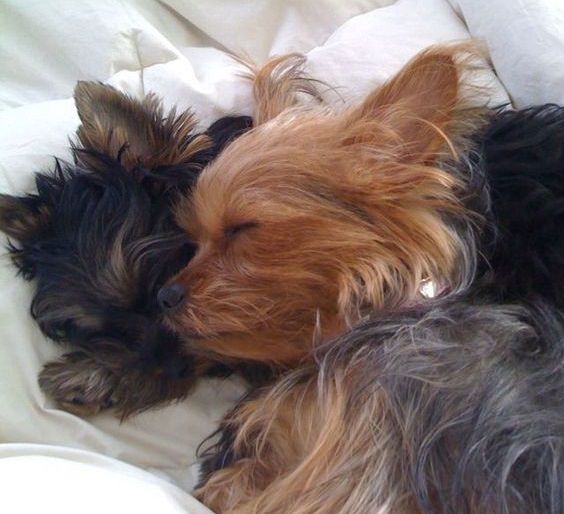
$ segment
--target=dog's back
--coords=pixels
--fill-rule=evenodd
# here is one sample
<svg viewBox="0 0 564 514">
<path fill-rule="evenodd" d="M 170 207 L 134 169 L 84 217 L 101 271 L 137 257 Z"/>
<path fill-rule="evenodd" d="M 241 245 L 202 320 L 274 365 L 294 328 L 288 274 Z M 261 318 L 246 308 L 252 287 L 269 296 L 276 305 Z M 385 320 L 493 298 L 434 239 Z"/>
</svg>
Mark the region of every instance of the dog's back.
<svg viewBox="0 0 564 514">
<path fill-rule="evenodd" d="M 493 118 L 485 133 L 480 135 L 481 143 L 479 154 L 483 161 L 490 190 L 492 215 L 495 234 L 483 248 L 486 260 L 482 268 L 482 278 L 486 277 L 487 291 L 494 301 L 530 300 L 539 296 L 551 303 L 564 308 L 564 172 L 564 107 L 546 105 L 518 111 L 499 111 Z"/>
<path fill-rule="evenodd" d="M 378 397 L 380 387 L 402 447 L 399 457 L 410 489 L 423 513 L 555 514 L 563 511 L 564 501 L 564 343 L 561 314 L 546 304 L 518 305 L 473 305 L 459 301 L 439 303 L 427 310 L 417 310 L 399 315 L 377 316 L 356 328 L 334 345 L 322 362 L 322 377 L 330 377 L 343 366 L 363 379 L 353 389 L 360 398 L 366 389 L 374 389 L 373 397 Z M 368 407 L 359 404 L 359 413 Z"/>
</svg>

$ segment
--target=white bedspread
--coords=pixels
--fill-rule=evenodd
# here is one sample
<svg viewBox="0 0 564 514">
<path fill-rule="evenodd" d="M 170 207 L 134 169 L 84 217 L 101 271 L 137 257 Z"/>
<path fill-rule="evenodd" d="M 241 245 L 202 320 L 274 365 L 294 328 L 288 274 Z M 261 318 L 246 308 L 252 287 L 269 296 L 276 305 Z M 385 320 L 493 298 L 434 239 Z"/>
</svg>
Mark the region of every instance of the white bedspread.
<svg viewBox="0 0 564 514">
<path fill-rule="evenodd" d="M 545 23 L 549 13 L 560 16 L 558 1 L 468 0 L 451 1 L 456 10 L 445 0 L 319 0 L 160 0 L 115 1 L 107 0 L 0 0 L 0 192 L 16 194 L 33 189 L 33 174 L 52 165 L 52 156 L 68 157 L 68 140 L 79 123 L 70 97 L 77 79 L 106 81 L 136 96 L 153 90 L 163 97 L 166 104 L 194 108 L 205 126 L 222 115 L 252 112 L 249 84 L 238 78 L 236 65 L 226 56 L 225 51 L 249 56 L 259 63 L 270 55 L 292 51 L 307 52 L 309 73 L 335 86 L 344 99 L 351 102 L 394 73 L 413 54 L 432 43 L 469 38 L 464 19 L 492 47 L 492 56 L 506 87 L 519 105 L 547 101 L 564 101 L 564 21 Z M 190 399 L 176 405 L 144 413 L 122 424 L 106 413 L 86 421 L 59 410 L 38 389 L 36 378 L 41 365 L 60 350 L 42 336 L 28 313 L 33 286 L 18 278 L 5 254 L 0 260 L 0 442 L 20 444 L 0 446 L 0 475 L 14 469 L 13 480 L 26 480 L 21 465 L 30 467 L 29 481 L 38 480 L 37 467 L 66 473 L 76 456 L 60 447 L 96 452 L 107 457 L 82 459 L 74 472 L 88 481 L 100 478 L 100 468 L 114 474 L 120 466 L 114 459 L 137 466 L 176 485 L 169 488 L 140 471 L 124 490 L 148 480 L 161 491 L 172 512 L 200 512 L 196 502 L 180 498 L 177 487 L 189 492 L 195 481 L 195 448 L 214 427 L 214 423 L 243 390 L 237 380 L 204 382 Z M 492 87 L 491 105 L 509 102 L 506 92 L 492 72 L 481 78 Z M 534 26 L 534 42 L 511 31 L 524 31 Z M 104 512 L 124 512 L 118 508 L 105 508 Z M 95 494 L 101 494 L 99 485 L 91 484 Z M 57 446 L 49 450 L 32 444 Z M 539 61 L 540 46 L 546 53 Z M 93 465 L 98 472 L 84 469 Z M 28 461 L 14 459 L 19 454 Z"/>
</svg>

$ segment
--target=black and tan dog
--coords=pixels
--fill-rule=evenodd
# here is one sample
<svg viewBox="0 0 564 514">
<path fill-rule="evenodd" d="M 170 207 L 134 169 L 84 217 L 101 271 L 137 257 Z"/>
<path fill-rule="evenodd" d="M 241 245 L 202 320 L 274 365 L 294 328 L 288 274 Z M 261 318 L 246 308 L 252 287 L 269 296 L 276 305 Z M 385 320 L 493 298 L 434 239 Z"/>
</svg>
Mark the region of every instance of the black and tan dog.
<svg viewBox="0 0 564 514">
<path fill-rule="evenodd" d="M 36 174 L 37 192 L 20 197 L 0 195 L 0 227 L 11 239 L 10 254 L 23 277 L 37 283 L 30 311 L 44 334 L 56 341 L 64 342 L 72 350 L 59 361 L 48 363 L 39 377 L 42 389 L 68 410 L 87 415 L 112 406 L 123 415 L 184 396 L 199 375 L 222 371 L 207 360 L 181 353 L 179 339 L 161 324 L 157 293 L 161 285 L 193 256 L 196 248 L 174 224 L 171 213 L 177 194 L 188 194 L 199 172 L 234 138 L 249 129 L 252 120 L 247 117 L 229 117 L 218 120 L 204 133 L 196 132 L 196 118 L 190 113 L 164 112 L 157 98 L 151 94 L 139 101 L 102 84 L 83 82 L 76 86 L 75 99 L 81 122 L 72 150 L 74 164 L 57 162 L 55 171 Z"/>
</svg>

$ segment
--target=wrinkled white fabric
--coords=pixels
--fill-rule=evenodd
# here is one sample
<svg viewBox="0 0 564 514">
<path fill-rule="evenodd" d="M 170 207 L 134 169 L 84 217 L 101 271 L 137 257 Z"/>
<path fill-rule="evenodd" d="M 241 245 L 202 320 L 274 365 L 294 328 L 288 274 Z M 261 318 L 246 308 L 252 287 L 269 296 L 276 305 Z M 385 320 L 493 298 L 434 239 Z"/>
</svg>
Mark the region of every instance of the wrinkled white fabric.
<svg viewBox="0 0 564 514">
<path fill-rule="evenodd" d="M 0 55 L 5 73 L 0 72 L 0 108 L 22 106 L 30 103 L 70 97 L 75 83 L 78 79 L 105 81 L 117 71 L 124 69 L 136 70 L 159 63 L 165 63 L 187 51 L 190 55 L 208 47 L 248 56 L 260 63 L 270 55 L 292 51 L 306 52 L 324 42 L 340 25 L 353 16 L 395 2 L 393 0 L 193 0 L 39 0 L 0 0 Z M 214 67 L 213 58 L 209 66 Z"/>
<path fill-rule="evenodd" d="M 76 80 L 103 80 L 137 97 L 152 90 L 161 96 L 165 104 L 194 109 L 204 126 L 223 115 L 252 113 L 250 85 L 237 74 L 241 70 L 225 53 L 245 54 L 260 63 L 270 55 L 297 50 L 308 54 L 308 73 L 336 87 L 335 102 L 353 102 L 394 73 L 418 51 L 435 42 L 465 39 L 470 37 L 461 15 L 479 20 L 478 1 L 462 0 L 458 15 L 445 0 L 307 0 L 209 0 L 117 1 L 107 0 L 0 0 L 0 193 L 18 194 L 33 190 L 33 173 L 52 167 L 53 156 L 69 158 L 68 141 L 79 123 L 71 96 Z M 203 382 L 190 398 L 178 404 L 146 412 L 121 424 L 108 413 L 85 420 L 56 409 L 37 387 L 37 375 L 43 363 L 61 351 L 42 336 L 28 313 L 33 286 L 18 277 L 3 251 L 0 266 L 0 443 L 19 443 L 18 452 L 45 457 L 46 450 L 33 444 L 55 445 L 48 458 L 70 458 L 64 447 L 96 452 L 150 471 L 189 491 L 195 483 L 195 448 L 213 429 L 217 420 L 244 390 L 237 380 Z M 491 71 L 479 79 L 491 87 L 491 104 L 508 102 L 507 95 Z M 501 54 L 519 54 L 525 43 L 513 37 Z M 17 465 L 36 469 L 42 461 L 19 461 Z M 548 70 L 537 70 L 538 93 Z M 526 12 L 507 9 L 517 19 Z M 499 26 L 500 33 L 510 24 Z"/>
<path fill-rule="evenodd" d="M 418 52 L 436 43 L 454 41 L 463 41 L 469 39 L 469 33 L 464 23 L 453 11 L 446 0 L 400 0 L 394 5 L 373 11 L 364 15 L 355 17 L 344 24 L 320 47 L 314 49 L 308 53 L 308 70 L 311 75 L 324 81 L 336 89 L 336 94 L 349 102 L 362 98 L 371 88 L 387 79 L 398 71 L 400 67 Z M 484 87 L 484 102 L 493 106 L 508 102 L 507 94 L 491 70 L 486 70 L 473 78 L 473 83 Z"/>
<path fill-rule="evenodd" d="M 518 108 L 547 103 L 564 104 L 564 0 L 450 0 L 458 13 L 464 18 L 473 37 L 482 39 L 487 43 L 494 66 L 514 105 Z"/>
<path fill-rule="evenodd" d="M 122 514 L 130 512 L 137 514 L 213 514 L 209 510 L 184 491 L 168 482 L 140 469 L 97 454 L 68 448 L 37 445 L 0 445 L 0 480 L 2 487 L 0 498 L 0 512 L 18 514 L 42 513 L 47 514 Z"/>
</svg>

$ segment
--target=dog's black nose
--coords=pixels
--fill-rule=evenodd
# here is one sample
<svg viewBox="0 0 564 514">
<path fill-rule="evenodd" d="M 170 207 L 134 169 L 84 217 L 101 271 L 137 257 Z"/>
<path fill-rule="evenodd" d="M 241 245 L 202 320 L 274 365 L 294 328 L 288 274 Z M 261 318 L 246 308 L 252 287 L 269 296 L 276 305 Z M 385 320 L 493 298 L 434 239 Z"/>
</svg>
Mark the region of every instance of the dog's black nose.
<svg viewBox="0 0 564 514">
<path fill-rule="evenodd" d="M 183 286 L 179 284 L 175 283 L 173 284 L 164 286 L 160 288 L 157 294 L 157 301 L 161 309 L 165 311 L 169 311 L 175 309 L 181 304 L 185 297 L 185 290 Z"/>
</svg>

